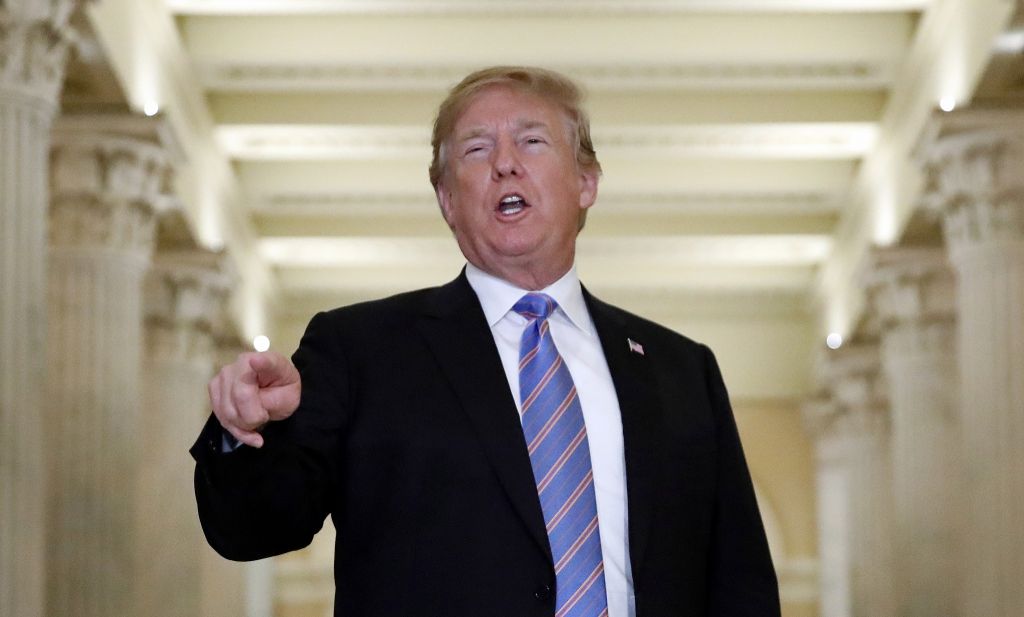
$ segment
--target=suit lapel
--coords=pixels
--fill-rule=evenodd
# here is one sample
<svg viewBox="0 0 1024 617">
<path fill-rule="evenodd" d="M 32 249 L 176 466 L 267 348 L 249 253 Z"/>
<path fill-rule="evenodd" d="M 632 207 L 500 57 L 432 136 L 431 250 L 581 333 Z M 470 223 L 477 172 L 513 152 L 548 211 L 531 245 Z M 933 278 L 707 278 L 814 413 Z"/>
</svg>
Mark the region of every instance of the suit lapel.
<svg viewBox="0 0 1024 617">
<path fill-rule="evenodd" d="M 627 491 L 630 557 L 633 571 L 638 572 L 642 563 L 649 536 L 657 495 L 659 431 L 656 420 L 660 403 L 658 398 L 652 363 L 656 360 L 631 349 L 628 341 L 635 341 L 643 345 L 645 341 L 631 330 L 619 312 L 594 297 L 584 288 L 584 296 L 599 337 L 612 378 L 620 407 L 623 430 Z"/>
<path fill-rule="evenodd" d="M 419 328 L 480 437 L 486 453 L 514 507 L 542 551 L 551 559 L 550 548 L 532 469 L 518 412 L 490 330 L 478 301 L 463 272 L 456 280 L 438 289 L 432 305 L 418 323 Z"/>
</svg>

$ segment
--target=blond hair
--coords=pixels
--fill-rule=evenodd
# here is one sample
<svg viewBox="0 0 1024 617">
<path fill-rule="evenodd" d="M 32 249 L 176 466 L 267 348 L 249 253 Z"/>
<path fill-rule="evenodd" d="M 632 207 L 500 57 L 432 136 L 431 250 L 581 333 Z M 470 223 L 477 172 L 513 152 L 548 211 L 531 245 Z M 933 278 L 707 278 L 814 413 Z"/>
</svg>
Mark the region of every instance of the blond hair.
<svg viewBox="0 0 1024 617">
<path fill-rule="evenodd" d="M 600 173 L 601 169 L 590 135 L 589 118 L 582 107 L 583 91 L 571 79 L 557 72 L 534 67 L 508 66 L 496 66 L 475 71 L 467 76 L 451 90 L 440 106 L 434 123 L 431 143 L 433 155 L 429 170 L 430 183 L 437 188 L 446 165 L 445 144 L 460 116 L 475 95 L 490 86 L 504 86 L 537 96 L 557 106 L 566 114 L 569 125 L 571 138 L 574 142 L 577 163 L 581 169 Z"/>
</svg>

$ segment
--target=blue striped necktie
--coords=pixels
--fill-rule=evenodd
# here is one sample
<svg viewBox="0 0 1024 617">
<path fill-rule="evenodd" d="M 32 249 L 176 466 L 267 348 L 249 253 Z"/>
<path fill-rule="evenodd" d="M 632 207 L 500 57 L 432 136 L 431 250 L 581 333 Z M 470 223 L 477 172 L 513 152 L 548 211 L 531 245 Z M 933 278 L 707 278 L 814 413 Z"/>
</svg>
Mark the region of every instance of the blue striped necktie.
<svg viewBox="0 0 1024 617">
<path fill-rule="evenodd" d="M 548 318 L 557 306 L 554 300 L 545 294 L 529 293 L 516 303 L 512 309 L 530 320 L 523 333 L 520 346 L 519 377 L 523 427 L 546 525 L 556 573 L 556 617 L 607 617 L 607 600 L 590 451 L 581 407 L 573 380 L 551 337 Z"/>
</svg>

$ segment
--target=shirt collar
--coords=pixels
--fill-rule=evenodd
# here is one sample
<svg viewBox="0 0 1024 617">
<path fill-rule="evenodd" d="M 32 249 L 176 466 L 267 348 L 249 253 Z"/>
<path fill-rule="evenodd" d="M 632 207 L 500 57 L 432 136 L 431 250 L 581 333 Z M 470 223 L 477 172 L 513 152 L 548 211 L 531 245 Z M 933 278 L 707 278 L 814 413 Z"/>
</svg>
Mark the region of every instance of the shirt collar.
<svg viewBox="0 0 1024 617">
<path fill-rule="evenodd" d="M 516 302 L 529 292 L 482 270 L 470 263 L 466 263 L 466 277 L 477 296 L 489 325 L 493 327 L 511 311 Z M 561 312 L 567 316 L 570 323 L 587 335 L 591 334 L 590 320 L 575 265 L 573 265 L 562 277 L 540 291 L 550 296 L 556 301 Z"/>
</svg>

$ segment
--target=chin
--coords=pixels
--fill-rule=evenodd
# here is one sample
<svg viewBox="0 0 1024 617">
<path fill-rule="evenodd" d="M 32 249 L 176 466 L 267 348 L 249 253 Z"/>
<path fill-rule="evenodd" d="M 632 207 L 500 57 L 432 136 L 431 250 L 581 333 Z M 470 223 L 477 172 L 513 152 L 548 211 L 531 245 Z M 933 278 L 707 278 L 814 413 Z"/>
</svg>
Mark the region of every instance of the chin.
<svg viewBox="0 0 1024 617">
<path fill-rule="evenodd" d="M 505 242 L 495 246 L 495 254 L 499 255 L 506 258 L 523 258 L 532 256 L 540 253 L 540 243 L 535 241 L 531 242 L 527 241 L 514 241 L 512 242 Z"/>
</svg>

